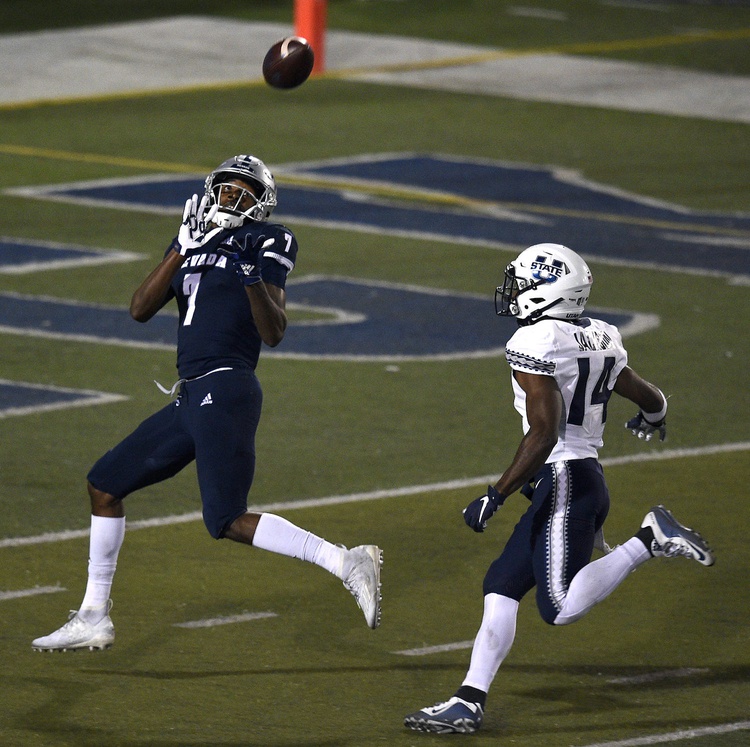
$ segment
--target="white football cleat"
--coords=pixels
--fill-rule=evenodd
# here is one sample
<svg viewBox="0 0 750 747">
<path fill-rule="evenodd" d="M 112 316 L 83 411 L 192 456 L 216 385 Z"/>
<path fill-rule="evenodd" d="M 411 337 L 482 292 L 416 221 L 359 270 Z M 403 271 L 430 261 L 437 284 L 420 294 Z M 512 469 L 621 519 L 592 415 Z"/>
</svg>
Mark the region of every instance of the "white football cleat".
<svg viewBox="0 0 750 747">
<path fill-rule="evenodd" d="M 695 560 L 706 566 L 714 565 L 715 559 L 713 553 L 707 543 L 699 533 L 679 523 L 672 514 L 662 504 L 651 509 L 642 522 L 642 527 L 651 527 L 654 537 L 650 550 L 655 557 L 673 557 L 680 556 Z"/>
<path fill-rule="evenodd" d="M 368 626 L 372 629 L 377 628 L 380 623 L 381 615 L 381 593 L 380 570 L 383 560 L 382 550 L 374 545 L 361 545 L 346 551 L 345 567 L 349 566 L 343 581 L 345 588 L 351 592 L 364 614 Z"/>
<path fill-rule="evenodd" d="M 87 649 L 91 651 L 111 648 L 114 641 L 114 626 L 108 613 L 112 605 L 111 599 L 107 606 L 107 613 L 98 623 L 93 624 L 82 619 L 76 610 L 71 611 L 68 622 L 54 632 L 49 635 L 35 639 L 32 643 L 33 650 L 47 652 L 58 651 L 62 652 L 83 649 Z"/>
</svg>

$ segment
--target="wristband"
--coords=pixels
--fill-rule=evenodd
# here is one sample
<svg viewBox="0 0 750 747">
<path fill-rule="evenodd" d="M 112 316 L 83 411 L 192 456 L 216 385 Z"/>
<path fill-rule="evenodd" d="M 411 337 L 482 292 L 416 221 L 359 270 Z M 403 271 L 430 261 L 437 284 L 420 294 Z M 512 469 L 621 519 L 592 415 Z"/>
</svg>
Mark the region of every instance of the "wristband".
<svg viewBox="0 0 750 747">
<path fill-rule="evenodd" d="M 658 425 L 663 421 L 666 415 L 668 406 L 667 399 L 661 390 L 658 390 L 662 397 L 664 402 L 663 407 L 657 412 L 649 413 L 641 410 L 644 419 L 651 425 Z"/>
<path fill-rule="evenodd" d="M 493 486 L 488 486 L 487 495 L 492 501 L 495 505 L 499 507 L 506 501 L 507 495 L 503 493 L 498 492 Z"/>
</svg>

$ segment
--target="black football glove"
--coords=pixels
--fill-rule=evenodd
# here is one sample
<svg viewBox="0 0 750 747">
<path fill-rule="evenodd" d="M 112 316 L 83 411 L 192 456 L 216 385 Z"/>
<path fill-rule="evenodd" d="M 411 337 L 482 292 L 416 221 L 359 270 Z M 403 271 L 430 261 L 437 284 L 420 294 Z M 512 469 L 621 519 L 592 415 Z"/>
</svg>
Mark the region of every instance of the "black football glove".
<svg viewBox="0 0 750 747">
<path fill-rule="evenodd" d="M 260 270 L 260 265 L 261 251 L 268 245 L 273 243 L 273 239 L 267 240 L 265 235 L 262 234 L 254 239 L 252 246 L 241 247 L 239 243 L 235 242 L 235 246 L 240 250 L 230 255 L 233 260 L 233 266 L 236 273 L 245 286 L 249 286 L 262 281 Z"/>
<path fill-rule="evenodd" d="M 666 419 L 664 418 L 660 421 L 656 423 L 651 423 L 645 419 L 643 412 L 639 411 L 635 416 L 625 423 L 625 428 L 631 430 L 632 434 L 646 441 L 650 441 L 657 430 L 659 434 L 659 440 L 663 442 L 666 438 Z"/>
<path fill-rule="evenodd" d="M 493 486 L 488 486 L 486 494 L 476 499 L 469 504 L 463 512 L 465 523 L 476 532 L 483 532 L 486 526 L 487 522 L 504 502 L 507 496 L 498 492 Z"/>
<path fill-rule="evenodd" d="M 233 266 L 236 273 L 245 286 L 249 286 L 262 281 L 260 271 L 260 267 L 257 256 L 250 256 L 234 255 Z"/>
<path fill-rule="evenodd" d="M 245 286 L 249 286 L 261 282 L 262 278 L 260 272 L 260 255 L 257 248 L 264 238 L 262 235 L 251 247 L 241 248 L 240 244 L 234 243 L 238 250 L 230 255 L 232 259 L 234 270 L 241 281 Z"/>
</svg>

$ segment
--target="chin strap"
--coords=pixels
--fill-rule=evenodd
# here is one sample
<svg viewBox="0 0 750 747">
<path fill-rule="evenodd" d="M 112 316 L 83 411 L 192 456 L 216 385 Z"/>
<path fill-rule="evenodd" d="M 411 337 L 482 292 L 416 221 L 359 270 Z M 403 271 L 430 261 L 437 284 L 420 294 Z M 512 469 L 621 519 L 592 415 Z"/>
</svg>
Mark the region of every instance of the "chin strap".
<svg viewBox="0 0 750 747">
<path fill-rule="evenodd" d="M 240 227 L 244 223 L 245 217 L 219 211 L 213 218 L 213 222 L 218 226 L 224 229 L 228 229 Z"/>
<path fill-rule="evenodd" d="M 553 301 L 546 306 L 540 309 L 533 311 L 527 318 L 530 320 L 529 323 L 533 323 L 534 321 L 538 321 L 544 314 L 547 311 L 559 303 L 564 300 L 563 297 L 559 297 L 559 298 Z"/>
</svg>

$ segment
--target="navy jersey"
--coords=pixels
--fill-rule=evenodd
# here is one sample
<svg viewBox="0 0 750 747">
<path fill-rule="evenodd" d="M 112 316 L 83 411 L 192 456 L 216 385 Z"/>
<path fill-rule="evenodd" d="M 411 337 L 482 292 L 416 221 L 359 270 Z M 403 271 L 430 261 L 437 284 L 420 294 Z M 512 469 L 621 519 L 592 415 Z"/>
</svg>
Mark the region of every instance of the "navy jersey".
<svg viewBox="0 0 750 747">
<path fill-rule="evenodd" d="M 179 377 L 187 379 L 194 378 L 220 367 L 255 369 L 260 353 L 261 339 L 253 319 L 245 288 L 233 269 L 231 254 L 241 252 L 258 258 L 262 278 L 265 282 L 283 289 L 289 272 L 294 268 L 297 252 L 297 242 L 291 231 L 280 224 L 253 223 L 222 231 L 199 249 L 189 253 L 180 269 L 173 278 L 168 299 L 175 296 L 179 311 L 177 362 Z"/>
</svg>

